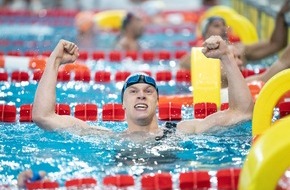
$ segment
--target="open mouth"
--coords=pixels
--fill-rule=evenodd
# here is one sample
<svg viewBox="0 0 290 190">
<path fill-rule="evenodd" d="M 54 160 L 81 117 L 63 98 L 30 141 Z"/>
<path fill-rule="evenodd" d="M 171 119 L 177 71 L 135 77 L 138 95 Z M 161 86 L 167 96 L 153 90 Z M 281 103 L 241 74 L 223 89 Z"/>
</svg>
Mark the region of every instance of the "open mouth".
<svg viewBox="0 0 290 190">
<path fill-rule="evenodd" d="M 135 109 L 140 110 L 146 110 L 148 107 L 148 105 L 143 103 L 139 103 L 140 104 L 136 104 L 134 107 Z"/>
</svg>

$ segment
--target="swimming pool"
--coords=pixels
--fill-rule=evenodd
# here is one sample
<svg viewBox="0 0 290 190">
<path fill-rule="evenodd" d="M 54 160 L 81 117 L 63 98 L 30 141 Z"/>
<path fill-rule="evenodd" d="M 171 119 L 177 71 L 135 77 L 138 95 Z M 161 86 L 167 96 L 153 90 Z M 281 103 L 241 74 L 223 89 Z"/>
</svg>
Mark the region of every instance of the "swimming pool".
<svg viewBox="0 0 290 190">
<path fill-rule="evenodd" d="M 133 72 L 140 71 L 150 71 L 153 77 L 160 71 L 168 71 L 173 75 L 171 80 L 158 82 L 160 95 L 167 95 L 190 94 L 192 90 L 189 83 L 176 81 L 177 65 L 174 59 L 166 60 L 160 60 L 156 59 L 150 63 L 128 59 L 123 59 L 113 63 L 107 60 L 88 60 L 86 63 L 90 70 L 91 81 L 74 81 L 74 72 L 68 81 L 59 81 L 57 85 L 57 102 L 68 105 L 72 115 L 76 106 L 84 103 L 94 104 L 98 106 L 97 120 L 90 121 L 91 125 L 103 126 L 111 129 L 116 132 L 116 138 L 112 139 L 105 136 L 78 136 L 67 133 L 48 132 L 38 128 L 35 124 L 28 122 L 20 122 L 20 106 L 28 104 L 32 104 L 34 95 L 38 82 L 32 79 L 33 71 L 27 70 L 29 77 L 28 81 L 16 82 L 11 80 L 11 68 L 6 68 L 9 75 L 8 81 L 0 82 L 0 104 L 14 105 L 17 109 L 16 121 L 11 123 L 0 122 L 0 153 L 1 157 L 0 172 L 0 184 L 16 185 L 17 174 L 28 168 L 47 171 L 50 179 L 58 181 L 63 186 L 66 180 L 74 178 L 92 177 L 98 180 L 98 184 L 102 185 L 101 181 L 105 176 L 117 174 L 128 174 L 138 179 L 144 174 L 169 172 L 174 178 L 174 187 L 178 187 L 177 178 L 182 171 L 201 170 L 213 171 L 212 176 L 218 169 L 229 168 L 241 168 L 252 142 L 251 127 L 251 122 L 245 122 L 231 128 L 214 130 L 204 134 L 188 136 L 175 135 L 160 142 L 137 142 L 119 138 L 118 132 L 122 131 L 127 128 L 125 122 L 102 121 L 103 106 L 109 103 L 121 103 L 119 94 L 123 83 L 115 79 L 118 72 L 127 71 Z M 71 20 L 67 21 L 69 26 L 38 26 L 37 24 L 30 28 L 30 21 L 26 27 L 31 34 L 23 33 L 22 37 L 8 32 L 0 34 L 1 43 L 8 44 L 0 50 L 6 53 L 11 50 L 18 44 L 22 44 L 18 50 L 23 52 L 37 48 L 37 52 L 51 51 L 57 41 L 64 37 L 74 41 L 76 33 L 73 29 Z M 174 51 L 177 47 L 172 44 L 177 41 L 186 41 L 191 40 L 195 37 L 186 29 L 177 35 L 169 29 L 166 34 L 158 33 L 145 35 L 143 39 L 149 49 L 155 47 L 151 50 L 160 50 L 167 48 Z M 107 71 L 112 74 L 109 82 L 102 83 L 92 80 L 96 71 Z M 103 33 L 96 40 L 100 43 L 99 47 L 106 51 L 107 45 L 113 43 L 112 38 L 107 34 Z M 182 106 L 182 119 L 190 119 L 194 117 L 192 107 Z M 5 23 L 10 19 L 3 19 L 2 29 L 18 30 L 17 28 Z M 164 124 L 165 120 L 159 120 L 160 125 Z M 24 18 L 20 17 L 18 22 L 22 22 Z M 13 22 L 18 23 L 17 17 Z M 37 32 L 41 30 L 42 34 Z"/>
<path fill-rule="evenodd" d="M 104 176 L 116 174 L 127 174 L 137 177 L 147 173 L 169 172 L 173 175 L 177 175 L 181 172 L 195 170 L 210 170 L 215 171 L 219 169 L 233 167 L 237 168 L 241 167 L 251 145 L 252 140 L 251 129 L 251 122 L 242 123 L 230 129 L 221 129 L 200 135 L 185 136 L 177 135 L 160 142 L 134 142 L 127 139 L 120 139 L 116 132 L 116 139 L 112 139 L 101 136 L 78 136 L 67 133 L 48 132 L 40 129 L 33 123 L 19 122 L 19 109 L 21 105 L 32 103 L 37 85 L 36 81 L 30 80 L 26 82 L 1 82 L 1 89 L 0 104 L 14 104 L 17 108 L 17 118 L 15 123 L 0 123 L 1 145 L 0 144 L 1 161 L 0 174 L 1 184 L 15 184 L 18 173 L 28 168 L 38 170 L 43 169 L 49 172 L 49 177 L 53 180 L 57 180 L 61 185 L 70 178 L 91 176 L 101 181 Z M 126 129 L 126 123 L 119 122 L 102 121 L 102 106 L 108 103 L 120 103 L 120 94 L 122 82 L 115 82 L 113 78 L 111 82 L 105 83 L 75 81 L 63 82 L 58 82 L 57 89 L 57 102 L 68 104 L 72 113 L 77 104 L 86 103 L 92 103 L 98 105 L 98 119 L 89 123 L 93 125 L 103 126 L 118 132 Z M 181 83 L 174 81 L 174 78 L 168 82 L 159 81 L 160 95 L 183 94 L 191 94 L 191 88 L 189 83 Z M 92 73 L 103 68 L 109 68 L 113 76 L 119 68 L 132 68 L 128 63 L 115 64 L 107 62 L 99 62 L 97 67 L 92 63 L 90 68 Z M 174 70 L 175 66 L 170 66 L 170 63 L 156 63 L 150 66 L 153 76 L 160 70 L 169 69 Z M 182 106 L 182 118 L 187 119 L 193 118 L 193 107 Z M 144 69 L 150 65 L 142 64 Z M 159 120 L 161 126 L 165 121 Z"/>
</svg>

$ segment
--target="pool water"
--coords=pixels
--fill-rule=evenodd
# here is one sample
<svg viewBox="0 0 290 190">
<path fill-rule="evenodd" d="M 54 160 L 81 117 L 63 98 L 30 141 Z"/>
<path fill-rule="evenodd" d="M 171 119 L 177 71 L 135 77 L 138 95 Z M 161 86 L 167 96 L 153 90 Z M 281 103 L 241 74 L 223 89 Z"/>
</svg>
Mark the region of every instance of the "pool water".
<svg viewBox="0 0 290 190">
<path fill-rule="evenodd" d="M 159 142 L 153 141 L 133 141 L 129 139 L 120 138 L 120 132 L 127 128 L 126 122 L 106 122 L 99 119 L 94 122 L 88 122 L 93 126 L 101 126 L 106 127 L 114 131 L 115 137 L 100 135 L 79 136 L 65 132 L 49 132 L 41 129 L 32 123 L 20 123 L 17 118 L 15 123 L 0 123 L 0 184 L 16 185 L 17 176 L 20 172 L 29 168 L 36 170 L 45 170 L 51 180 L 57 180 L 62 186 L 67 179 L 78 177 L 93 177 L 99 181 L 105 176 L 112 174 L 129 174 L 137 177 L 145 173 L 158 172 L 169 172 L 173 175 L 186 171 L 207 169 L 215 171 L 222 168 L 241 167 L 251 145 L 252 138 L 251 131 L 251 122 L 244 122 L 228 128 L 222 128 L 218 127 L 204 134 L 187 136 L 179 134 L 173 135 Z M 55 26 L 42 24 L 42 17 L 33 24 L 29 20 L 34 18 L 10 17 L 0 17 L 1 27 L 0 42 L 6 45 L 0 46 L 0 51 L 6 53 L 18 47 L 19 51 L 35 50 L 39 53 L 52 50 L 60 38 L 76 41 L 76 31 L 73 27 L 73 19 L 65 20 L 66 26 L 59 25 Z M 98 106 L 98 118 L 101 118 L 102 106 L 107 103 L 121 103 L 120 94 L 123 83 L 112 80 L 108 83 L 84 82 L 75 81 L 65 82 L 58 82 L 56 87 L 57 103 L 69 104 L 72 111 L 78 103 L 92 103 Z M 110 63 L 104 60 L 96 61 L 88 60 L 86 63 L 93 73 L 100 70 L 110 71 L 113 75 L 118 71 L 151 71 L 153 76 L 159 70 L 170 70 L 175 74 L 179 64 L 174 60 L 167 61 L 154 59 L 154 63 L 145 63 L 125 59 L 118 63 Z M 147 33 L 142 37 L 141 42 L 146 49 L 155 50 L 165 49 L 173 51 L 182 49 L 189 50 L 188 44 L 179 47 L 173 44 L 178 41 L 187 42 L 194 39 L 194 25 L 177 34 L 169 30 L 162 33 L 151 34 Z M 37 84 L 36 80 L 27 82 L 15 82 L 9 81 L 0 83 L 0 104 L 11 104 L 16 106 L 19 116 L 19 107 L 24 104 L 32 104 Z M 192 94 L 192 89 L 189 83 L 180 83 L 172 80 L 168 82 L 158 82 L 160 95 Z M 97 49 L 109 50 L 114 42 L 114 35 L 101 32 L 93 39 Z M 182 119 L 193 119 L 193 107 L 182 106 Z M 19 22 L 24 30 L 19 34 Z M 50 23 L 50 19 L 44 16 L 45 22 Z M 9 19 L 13 19 L 14 25 L 10 23 Z M 161 127 L 165 121 L 159 121 Z M 28 21 L 23 24 L 23 19 Z"/>
<path fill-rule="evenodd" d="M 99 135 L 79 136 L 65 132 L 50 132 L 42 130 L 32 123 L 0 123 L 0 154 L 1 158 L 0 171 L 0 184 L 15 184 L 18 173 L 29 168 L 36 170 L 42 169 L 48 172 L 50 178 L 62 184 L 68 179 L 75 177 L 93 177 L 100 180 L 105 176 L 112 174 L 129 174 L 135 176 L 139 176 L 145 173 L 156 172 L 170 172 L 174 174 L 185 171 L 206 169 L 215 171 L 221 168 L 236 167 L 241 167 L 251 145 L 252 138 L 251 131 L 251 122 L 244 122 L 228 129 L 218 128 L 204 134 L 187 136 L 179 134 L 173 135 L 159 142 L 153 141 L 135 141 L 120 138 L 120 132 L 127 128 L 126 122 L 111 122 L 99 120 L 90 123 L 90 125 L 107 127 L 115 132 L 114 139 L 110 136 Z M 120 103 L 120 94 L 122 82 L 97 83 L 92 81 L 88 82 L 72 81 L 68 82 L 57 82 L 57 102 L 69 104 L 72 111 L 77 103 L 96 103 L 99 109 L 98 118 L 101 118 L 102 106 L 107 103 Z M 13 104 L 19 109 L 22 104 L 32 104 L 37 84 L 36 80 L 27 82 L 1 82 L 0 86 L 1 90 L 0 103 Z M 179 83 L 172 80 L 168 82 L 158 82 L 160 95 L 185 94 L 191 94 L 190 83 Z M 98 65 L 94 64 L 90 66 L 92 73 L 100 69 L 109 68 L 112 73 L 123 67 L 131 67 L 130 63 L 113 64 L 103 62 Z M 157 62 L 150 65 L 153 76 L 157 70 L 169 69 L 174 70 L 177 65 L 163 62 Z M 193 119 L 193 107 L 182 106 L 182 119 Z M 146 69 L 149 65 L 143 64 L 141 68 Z M 161 127 L 165 121 L 159 121 Z M 138 69 L 129 69 L 133 72 Z"/>
<path fill-rule="evenodd" d="M 118 139 L 118 131 L 124 130 L 126 127 L 125 123 L 97 122 L 92 124 L 103 126 L 110 128 L 116 132 L 116 139 L 109 138 L 103 135 L 79 136 L 67 133 L 48 132 L 43 130 L 32 124 L 25 123 L 5 124 L 1 124 L 0 132 L 1 136 L 0 154 L 1 158 L 0 177 L 2 184 L 14 184 L 18 173 L 28 168 L 36 170 L 44 170 L 48 172 L 51 179 L 57 180 L 61 185 L 65 180 L 77 177 L 86 177 L 91 176 L 101 180 L 105 175 L 120 174 L 129 174 L 135 176 L 139 176 L 145 173 L 156 172 L 170 172 L 174 174 L 185 171 L 206 169 L 209 170 L 216 170 L 221 168 L 236 167 L 241 167 L 244 159 L 247 154 L 251 144 L 251 126 L 250 122 L 239 125 L 229 130 L 225 129 L 220 129 L 219 133 L 213 132 L 205 134 L 188 136 L 178 135 L 170 137 L 160 142 L 135 142 L 128 139 Z"/>
</svg>

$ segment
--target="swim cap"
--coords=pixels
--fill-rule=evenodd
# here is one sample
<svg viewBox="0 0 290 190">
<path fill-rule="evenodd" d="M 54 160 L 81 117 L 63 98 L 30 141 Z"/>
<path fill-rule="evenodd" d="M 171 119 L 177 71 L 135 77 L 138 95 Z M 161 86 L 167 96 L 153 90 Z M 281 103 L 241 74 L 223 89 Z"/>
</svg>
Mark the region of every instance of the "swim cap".
<svg viewBox="0 0 290 190">
<path fill-rule="evenodd" d="M 130 75 L 126 80 L 124 83 L 121 94 L 121 100 L 123 103 L 123 96 L 126 89 L 127 88 L 132 85 L 139 83 L 144 83 L 148 84 L 152 86 L 156 89 L 157 93 L 158 96 L 158 90 L 155 79 L 145 73 L 138 73 L 136 74 Z"/>
<path fill-rule="evenodd" d="M 89 11 L 82 11 L 84 12 L 79 12 L 75 17 L 75 25 L 78 31 L 81 32 L 87 32 L 93 28 L 94 26 L 93 18 L 94 14 L 93 12 Z"/>
<path fill-rule="evenodd" d="M 210 17 L 206 19 L 202 22 L 201 27 L 202 36 L 205 37 L 207 31 L 210 24 L 213 23 L 213 22 L 218 20 L 224 22 L 222 23 L 226 24 L 225 20 L 221 17 L 219 16 L 214 16 Z"/>
</svg>

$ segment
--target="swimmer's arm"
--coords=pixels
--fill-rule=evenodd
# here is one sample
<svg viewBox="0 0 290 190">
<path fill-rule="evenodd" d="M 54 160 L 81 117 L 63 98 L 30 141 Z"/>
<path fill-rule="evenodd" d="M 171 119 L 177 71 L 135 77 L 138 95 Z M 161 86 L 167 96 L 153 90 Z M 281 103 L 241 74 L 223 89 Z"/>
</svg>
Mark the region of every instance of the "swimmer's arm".
<svg viewBox="0 0 290 190">
<path fill-rule="evenodd" d="M 248 87 L 239 69 L 232 54 L 225 43 L 220 36 L 213 36 L 205 41 L 204 46 L 203 52 L 207 57 L 214 58 L 219 58 L 227 74 L 228 83 L 229 103 L 229 109 L 224 111 L 220 111 L 208 116 L 203 120 L 192 120 L 179 123 L 177 127 L 181 129 L 192 126 L 192 129 L 188 132 L 195 133 L 200 133 L 205 131 L 215 126 L 227 126 L 232 125 L 241 121 L 251 118 L 252 113 L 253 105 L 252 97 Z"/>
<path fill-rule="evenodd" d="M 288 26 L 285 19 L 285 15 L 284 14 L 290 9 L 289 0 L 285 0 L 284 4 L 281 8 L 276 17 L 275 23 L 275 27 L 269 40 L 260 42 L 254 44 L 248 45 L 245 48 L 245 53 L 246 59 L 251 60 L 256 60 L 264 58 L 278 52 L 287 46 L 288 38 Z"/>
<path fill-rule="evenodd" d="M 74 125 L 74 126 L 67 128 L 66 131 L 70 133 L 82 136 L 93 135 L 111 135 L 114 133 L 109 129 L 104 127 L 96 126 L 82 126 Z"/>
<path fill-rule="evenodd" d="M 69 115 L 60 115 L 54 114 L 49 118 L 44 118 L 41 122 L 41 124 L 37 123 L 36 124 L 42 128 L 46 130 L 53 131 L 59 131 L 64 132 L 64 131 L 77 135 L 87 135 L 100 134 L 109 133 L 112 131 L 104 127 L 96 126 L 90 126 L 88 123 Z"/>
<path fill-rule="evenodd" d="M 190 53 L 185 54 L 182 58 L 181 56 L 181 59 L 179 61 L 179 67 L 182 69 L 190 69 L 191 65 L 191 59 L 190 61 L 191 57 Z"/>
<path fill-rule="evenodd" d="M 290 46 L 289 44 L 279 59 L 274 62 L 265 72 L 258 75 L 254 75 L 246 78 L 247 83 L 248 82 L 257 81 L 263 81 L 264 83 L 266 82 L 272 77 L 279 72 L 290 67 Z"/>
<path fill-rule="evenodd" d="M 214 127 L 218 126 L 222 127 L 226 127 L 231 126 L 242 121 L 245 121 L 251 119 L 251 113 L 247 114 L 241 112 L 237 110 L 233 110 L 229 109 L 224 111 L 219 111 L 206 117 L 205 119 L 195 119 L 182 121 L 177 124 L 177 131 L 186 134 L 197 134 L 205 132 Z"/>
<path fill-rule="evenodd" d="M 48 59 L 46 65 L 45 69 L 37 88 L 33 105 L 32 114 L 32 118 L 35 123 L 40 127 L 47 130 L 65 130 L 73 126 L 77 126 L 82 129 L 88 128 L 90 126 L 85 122 L 72 116 L 62 115 L 58 115 L 55 113 L 56 95 L 56 89 L 58 70 L 60 65 L 68 63 L 73 63 L 77 58 L 79 54 L 78 49 L 76 45 L 68 41 L 64 40 L 60 40 Z"/>
</svg>

